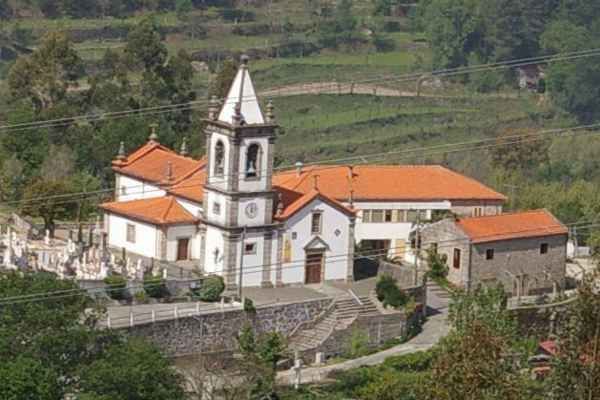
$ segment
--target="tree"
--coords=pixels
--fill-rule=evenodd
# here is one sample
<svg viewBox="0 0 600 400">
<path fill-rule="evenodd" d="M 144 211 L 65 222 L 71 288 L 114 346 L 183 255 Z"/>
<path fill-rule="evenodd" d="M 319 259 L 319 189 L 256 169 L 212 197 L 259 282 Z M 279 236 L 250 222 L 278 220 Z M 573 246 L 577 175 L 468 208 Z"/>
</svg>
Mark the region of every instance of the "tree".
<svg viewBox="0 0 600 400">
<path fill-rule="evenodd" d="M 180 378 L 168 361 L 156 348 L 138 339 L 131 339 L 106 329 L 99 329 L 96 324 L 101 313 L 96 304 L 81 291 L 76 282 L 58 279 L 54 274 L 8 272 L 0 274 L 0 298 L 32 296 L 28 299 L 3 301 L 0 306 L 0 398 L 11 400 L 31 399 L 36 400 L 53 400 L 75 397 L 88 400 L 136 400 L 171 399 L 178 400 L 184 398 Z M 42 298 L 40 293 L 61 292 L 60 296 L 55 295 Z"/>
<path fill-rule="evenodd" d="M 179 19 L 184 19 L 188 13 L 192 11 L 193 9 L 193 4 L 191 0 L 177 0 L 175 6 L 176 12 Z"/>
<path fill-rule="evenodd" d="M 489 150 L 494 167 L 502 169 L 510 173 L 514 172 L 521 173 L 533 172 L 543 164 L 548 162 L 548 142 L 542 139 L 541 135 L 531 130 L 519 130 L 507 129 L 498 135 L 496 141 L 496 146 Z"/>
<path fill-rule="evenodd" d="M 224 61 L 222 65 L 218 72 L 215 80 L 211 86 L 210 95 L 215 96 L 219 99 L 224 99 L 227 95 L 230 87 L 237 73 L 238 67 L 237 63 L 230 59 Z"/>
<path fill-rule="evenodd" d="M 29 98 L 38 111 L 50 108 L 65 97 L 69 87 L 76 86 L 78 80 L 84 73 L 83 63 L 77 53 L 72 47 L 65 34 L 53 32 L 48 34 L 43 38 L 39 47 L 29 56 L 20 56 L 10 70 L 8 76 L 8 84 L 14 98 Z"/>
<path fill-rule="evenodd" d="M 21 206 L 21 212 L 26 215 L 42 218 L 44 222 L 44 228 L 50 232 L 51 237 L 54 237 L 55 223 L 56 219 L 73 217 L 76 207 L 77 200 L 67 199 L 63 197 L 72 191 L 66 182 L 61 180 L 57 181 L 40 179 L 36 179 L 25 189 Z"/>
<path fill-rule="evenodd" d="M 49 144 L 48 153 L 41 166 L 40 171 L 41 179 L 49 181 L 60 181 L 67 180 L 74 173 L 75 167 L 75 155 L 69 147 L 65 145 L 59 145 Z"/>
<path fill-rule="evenodd" d="M 586 275 L 578 289 L 578 295 L 574 303 L 568 310 L 564 322 L 564 330 L 557 341 L 557 353 L 552 365 L 552 372 L 548 381 L 548 389 L 553 399 L 560 400 L 572 399 L 577 400 L 595 399 L 600 398 L 600 315 L 597 310 L 600 305 L 600 294 L 598 290 L 598 281 L 600 273 L 598 269 Z"/>
</svg>

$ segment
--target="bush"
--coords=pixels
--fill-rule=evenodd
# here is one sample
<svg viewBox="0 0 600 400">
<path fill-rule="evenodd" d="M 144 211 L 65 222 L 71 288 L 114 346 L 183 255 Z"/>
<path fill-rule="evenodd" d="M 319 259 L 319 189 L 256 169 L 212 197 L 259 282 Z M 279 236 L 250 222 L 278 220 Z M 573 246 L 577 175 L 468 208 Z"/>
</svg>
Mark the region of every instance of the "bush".
<svg viewBox="0 0 600 400">
<path fill-rule="evenodd" d="M 397 32 L 401 31 L 401 25 L 399 21 L 386 21 L 383 26 L 383 30 L 386 32 Z"/>
<path fill-rule="evenodd" d="M 208 302 L 214 302 L 220 300 L 221 295 L 225 288 L 224 282 L 222 277 L 217 275 L 212 275 L 204 279 L 198 293 L 200 300 Z"/>
<path fill-rule="evenodd" d="M 349 339 L 347 345 L 344 356 L 348 358 L 355 358 L 363 356 L 369 353 L 369 337 L 362 329 L 358 329 L 358 328 L 353 330 Z"/>
<path fill-rule="evenodd" d="M 243 307 L 244 311 L 249 314 L 254 314 L 256 313 L 256 309 L 252 300 L 248 298 L 244 298 Z"/>
<path fill-rule="evenodd" d="M 391 306 L 395 308 L 399 308 L 403 306 L 408 302 L 409 298 L 397 285 L 396 279 L 388 274 L 383 274 L 378 280 L 376 284 L 376 293 L 378 300 L 382 302 L 384 306 Z"/>
<path fill-rule="evenodd" d="M 136 303 L 140 304 L 144 304 L 148 303 L 148 296 L 145 291 L 139 291 L 134 294 L 134 299 Z"/>
<path fill-rule="evenodd" d="M 373 44 L 378 52 L 389 52 L 394 50 L 395 48 L 395 43 L 393 39 L 384 36 L 379 34 L 375 34 L 373 37 Z"/>
<path fill-rule="evenodd" d="M 163 278 L 159 277 L 151 276 L 144 276 L 144 290 L 146 294 L 150 297 L 155 298 L 163 298 L 168 296 L 169 292 L 166 286 L 166 282 Z"/>
<path fill-rule="evenodd" d="M 447 277 L 449 269 L 447 265 L 447 259 L 446 255 L 441 255 L 433 248 L 427 249 L 427 256 L 429 268 L 428 274 L 430 278 L 435 280 L 440 279 L 444 279 Z"/>
<path fill-rule="evenodd" d="M 434 356 L 432 351 L 421 351 L 410 354 L 389 357 L 384 361 L 383 366 L 399 372 L 421 372 L 429 370 L 431 367 L 432 361 Z"/>
<path fill-rule="evenodd" d="M 107 286 L 106 290 L 108 294 L 112 299 L 117 300 L 123 300 L 127 298 L 127 282 L 125 278 L 121 275 L 113 274 L 114 275 L 107 276 L 104 280 L 104 282 Z"/>
</svg>

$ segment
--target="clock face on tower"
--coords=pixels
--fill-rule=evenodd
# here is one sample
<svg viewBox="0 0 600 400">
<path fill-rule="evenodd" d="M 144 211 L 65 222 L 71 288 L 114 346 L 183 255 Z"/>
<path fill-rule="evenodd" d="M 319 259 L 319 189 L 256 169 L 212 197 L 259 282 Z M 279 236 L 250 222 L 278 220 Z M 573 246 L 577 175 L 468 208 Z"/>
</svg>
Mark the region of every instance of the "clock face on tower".
<svg viewBox="0 0 600 400">
<path fill-rule="evenodd" d="M 248 218 L 252 219 L 256 217 L 258 211 L 258 207 L 256 203 L 254 202 L 250 202 L 245 208 L 245 213 Z"/>
</svg>

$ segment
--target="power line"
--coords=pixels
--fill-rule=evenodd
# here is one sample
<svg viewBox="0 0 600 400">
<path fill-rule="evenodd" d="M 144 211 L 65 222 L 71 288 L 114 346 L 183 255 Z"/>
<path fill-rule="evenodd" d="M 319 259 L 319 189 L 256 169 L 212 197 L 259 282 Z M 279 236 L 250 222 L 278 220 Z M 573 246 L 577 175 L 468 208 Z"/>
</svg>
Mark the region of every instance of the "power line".
<svg viewBox="0 0 600 400">
<path fill-rule="evenodd" d="M 570 132 L 573 137 L 576 131 L 584 131 L 579 135 L 596 135 L 600 132 L 585 132 L 587 130 L 600 128 L 600 122 L 595 124 L 581 125 L 572 127 L 547 129 L 532 133 L 505 136 L 499 144 L 498 138 L 492 138 L 436 145 L 385 152 L 374 153 L 334 159 L 318 161 L 303 164 L 303 167 L 314 166 L 310 171 L 319 171 L 329 169 L 340 168 L 340 163 L 351 162 L 356 162 L 360 164 L 373 159 L 397 156 L 401 159 L 414 155 L 422 157 L 492 148 L 497 147 L 502 147 L 552 139 L 553 135 Z M 115 187 L 110 188 L 76 193 L 67 193 L 49 196 L 43 196 L 31 199 L 10 201 L 0 203 L 10 205 L 35 203 L 41 201 L 70 198 L 75 199 L 67 202 L 57 202 L 53 204 L 66 204 L 75 201 L 81 201 L 86 198 L 112 192 L 119 189 Z M 147 190 L 142 189 L 147 185 L 142 184 L 128 187 L 128 189 L 135 188 L 141 188 L 139 192 L 128 192 L 127 195 L 143 194 L 155 192 L 169 192 L 175 189 L 191 188 L 206 184 L 224 182 L 226 178 L 243 179 L 244 172 L 233 174 L 228 174 L 223 177 L 215 177 L 212 183 L 208 177 L 205 181 L 191 182 L 186 185 L 174 185 L 177 187 L 151 189 Z M 273 168 L 274 172 L 281 170 L 280 175 L 296 173 L 294 164 Z M 191 177 L 183 180 L 192 181 Z"/>
<path fill-rule="evenodd" d="M 99 292 L 122 290 L 123 288 L 116 285 L 107 285 L 108 290 L 104 288 L 90 289 L 72 289 L 60 291 L 52 291 L 27 295 L 6 297 L 0 298 L 0 306 L 10 304 L 22 303 L 24 302 L 49 300 L 67 297 L 76 296 Z M 327 256 L 325 260 L 330 263 L 345 262 L 352 256 L 352 260 L 363 258 L 377 257 L 389 254 L 390 250 L 402 249 L 400 256 L 406 255 L 409 250 L 404 246 L 398 246 L 385 249 L 367 251 L 356 255 L 356 253 L 344 253 Z M 265 267 L 279 266 L 279 262 L 269 264 L 259 264 L 246 267 L 242 266 L 242 275 L 261 273 Z M 600 223 L 596 221 L 590 222 L 580 222 L 582 221 L 563 225 L 567 227 L 577 227 L 577 229 L 589 229 L 600 227 Z M 286 265 L 280 269 L 293 269 L 305 267 L 305 259 L 297 259 L 287 262 L 280 263 Z M 438 244 L 444 244 L 470 242 L 470 238 L 458 238 L 437 241 Z M 542 228 L 551 228 L 556 227 L 556 224 L 513 232 L 523 234 L 536 231 Z M 238 276 L 238 272 L 239 268 L 235 268 L 234 271 L 227 272 L 222 270 L 222 277 Z M 132 285 L 128 288 L 141 288 L 154 286 L 153 284 Z M 497 236 L 497 234 L 482 235 L 480 238 L 492 238 Z M 72 293 L 68 295 L 57 297 L 47 297 L 56 294 L 63 295 L 67 293 Z M 183 282 L 194 282 L 201 279 L 193 279 L 183 280 Z M 15 302 L 12 300 L 19 300 Z"/>
<path fill-rule="evenodd" d="M 466 67 L 462 67 L 399 75 L 394 78 L 387 77 L 348 82 L 348 84 L 358 84 L 378 82 L 383 81 L 387 82 L 392 81 L 397 82 L 412 81 L 425 75 L 442 76 L 451 76 L 462 74 L 536 64 L 543 62 L 551 62 L 564 61 L 587 57 L 600 56 L 600 48 L 575 52 L 557 53 L 553 55 L 515 59 L 501 62 L 475 65 Z M 183 111 L 191 109 L 201 105 L 209 105 L 209 99 L 161 106 L 148 107 L 96 114 L 90 114 L 46 120 L 0 126 L 0 130 L 18 131 L 36 128 L 50 128 L 70 125 L 75 122 L 92 122 L 127 117 L 132 115 L 136 116 Z M 323 85 L 324 88 L 328 87 L 332 88 L 344 83 L 339 83 Z M 241 102 L 254 101 L 254 99 L 242 99 Z M 216 100 L 225 101 L 226 97 Z"/>
</svg>

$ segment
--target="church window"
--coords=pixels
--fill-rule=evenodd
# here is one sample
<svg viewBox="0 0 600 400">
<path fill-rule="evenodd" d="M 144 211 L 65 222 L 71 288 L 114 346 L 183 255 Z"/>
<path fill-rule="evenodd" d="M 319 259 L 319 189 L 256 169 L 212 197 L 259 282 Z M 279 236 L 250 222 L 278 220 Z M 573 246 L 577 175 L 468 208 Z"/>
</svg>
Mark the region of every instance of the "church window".
<svg viewBox="0 0 600 400">
<path fill-rule="evenodd" d="M 259 163 L 260 153 L 260 146 L 255 143 L 249 146 L 246 153 L 246 163 L 245 174 L 246 178 L 254 178 L 259 176 L 260 167 Z"/>
<path fill-rule="evenodd" d="M 219 176 L 224 176 L 224 164 L 225 150 L 223 142 L 220 140 L 215 144 L 214 155 L 215 162 L 214 165 L 214 175 Z"/>
<path fill-rule="evenodd" d="M 321 233 L 322 219 L 322 213 L 320 212 L 315 212 L 312 214 L 311 227 L 311 233 L 314 234 L 319 234 Z"/>
<path fill-rule="evenodd" d="M 131 224 L 127 224 L 126 229 L 127 229 L 126 234 L 126 238 L 127 242 L 134 243 L 136 242 L 136 229 L 135 225 Z"/>
</svg>

